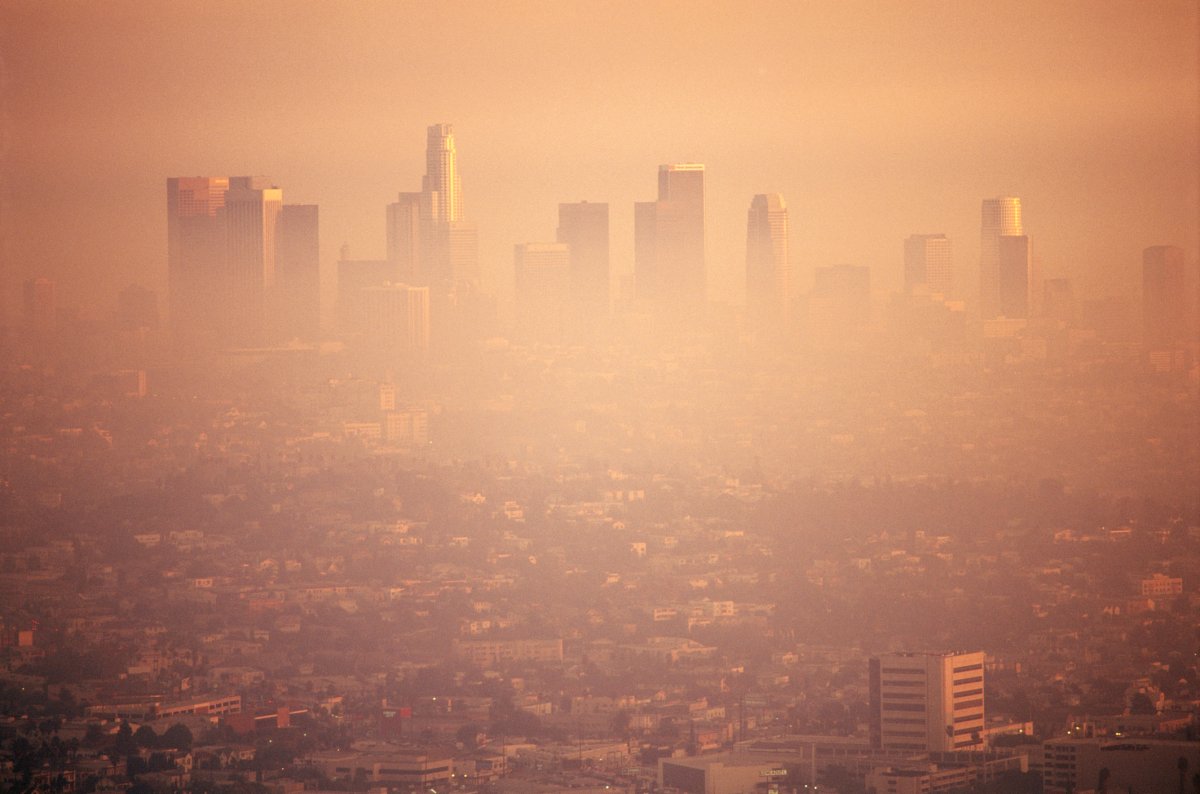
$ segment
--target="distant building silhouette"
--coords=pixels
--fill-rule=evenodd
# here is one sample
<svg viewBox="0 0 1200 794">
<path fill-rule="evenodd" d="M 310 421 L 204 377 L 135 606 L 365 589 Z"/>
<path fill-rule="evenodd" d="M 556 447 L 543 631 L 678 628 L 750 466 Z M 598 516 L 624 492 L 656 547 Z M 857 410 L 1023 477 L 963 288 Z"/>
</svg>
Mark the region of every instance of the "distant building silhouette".
<svg viewBox="0 0 1200 794">
<path fill-rule="evenodd" d="M 998 239 L 998 304 L 996 310 L 996 315 L 1011 318 L 1030 318 L 1030 294 L 1032 282 L 1032 265 L 1030 239 L 1024 235 L 1001 235 Z"/>
<path fill-rule="evenodd" d="M 788 210 L 781 194 L 755 194 L 748 210 L 746 268 L 746 297 L 747 315 L 753 324 L 768 327 L 780 327 L 787 319 L 791 295 L 791 274 L 789 252 L 789 221 Z"/>
<path fill-rule="evenodd" d="M 904 287 L 907 294 L 927 293 L 939 294 L 945 299 L 949 299 L 953 286 L 953 269 L 951 243 L 945 234 L 915 234 L 908 237 L 904 244 Z"/>
<path fill-rule="evenodd" d="M 991 319 L 1001 314 L 1001 286 L 1000 237 L 1024 235 L 1020 199 L 1016 197 L 987 198 L 982 202 L 981 225 L 980 286 L 980 314 L 985 319 Z"/>
<path fill-rule="evenodd" d="M 985 704 L 984 685 L 984 654 L 980 652 L 966 653 L 888 653 L 869 659 L 869 728 L 871 745 L 878 749 L 927 752 L 984 749 Z"/>
<path fill-rule="evenodd" d="M 339 333 L 351 335 L 365 331 L 365 303 L 364 290 L 389 283 L 393 280 L 392 263 L 387 260 L 358 260 L 346 258 L 349 252 L 343 247 L 342 257 L 337 263 L 336 312 L 336 322 Z"/>
<path fill-rule="evenodd" d="M 386 230 L 387 236 L 387 260 L 393 264 L 393 275 L 396 280 L 416 283 L 419 278 L 423 250 L 422 245 L 429 242 L 422 237 L 422 194 L 413 192 L 400 192 L 397 202 L 388 205 Z"/>
<path fill-rule="evenodd" d="M 518 329 L 522 334 L 544 341 L 561 341 L 565 335 L 571 312 L 571 264 L 570 247 L 565 243 L 525 243 L 516 245 L 514 251 L 515 292 L 518 318 Z"/>
<path fill-rule="evenodd" d="M 655 202 L 635 202 L 635 272 L 638 297 L 652 304 L 660 311 L 694 313 L 703 305 L 706 295 L 704 212 L 704 166 L 700 164 L 660 165 L 658 176 L 658 197 Z"/>
<path fill-rule="evenodd" d="M 188 348 L 218 346 L 256 346 L 275 340 L 286 307 L 294 307 L 307 328 L 312 328 L 312 301 L 320 295 L 313 291 L 313 274 L 316 269 L 316 207 L 293 210 L 279 229 L 284 212 L 282 190 L 261 177 L 180 177 L 167 179 L 168 282 L 172 330 L 178 344 Z M 281 244 L 286 255 L 282 262 L 279 257 Z"/>
<path fill-rule="evenodd" d="M 277 340 L 296 338 L 311 340 L 318 337 L 320 326 L 319 214 L 317 205 L 290 205 L 284 204 L 278 220 L 277 259 L 275 277 L 275 295 L 272 304 L 272 336 Z"/>
<path fill-rule="evenodd" d="M 568 244 L 570 253 L 571 302 L 578 311 L 576 321 L 588 328 L 594 327 L 596 322 L 607 316 L 610 304 L 610 283 L 609 208 L 607 203 L 583 202 L 575 203 L 559 203 L 556 242 Z"/>
<path fill-rule="evenodd" d="M 420 354 L 428 350 L 430 334 L 429 299 L 429 287 L 401 284 L 386 284 L 367 287 L 362 290 L 363 328 L 366 347 L 389 358 L 409 354 Z"/>
<path fill-rule="evenodd" d="M 1174 246 L 1154 246 L 1144 249 L 1142 268 L 1142 301 L 1143 339 L 1145 346 L 1151 349 L 1171 349 L 1182 347 L 1187 341 L 1186 317 L 1188 296 L 1186 292 L 1184 255 L 1182 249 Z"/>
</svg>

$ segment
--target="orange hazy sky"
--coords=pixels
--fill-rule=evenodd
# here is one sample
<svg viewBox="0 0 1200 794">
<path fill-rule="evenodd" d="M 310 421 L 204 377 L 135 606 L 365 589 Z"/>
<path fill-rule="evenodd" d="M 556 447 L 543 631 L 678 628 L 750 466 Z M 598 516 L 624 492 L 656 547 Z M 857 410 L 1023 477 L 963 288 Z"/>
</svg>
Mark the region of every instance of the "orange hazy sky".
<svg viewBox="0 0 1200 794">
<path fill-rule="evenodd" d="M 709 295 L 742 298 L 746 211 L 753 193 L 782 191 L 791 209 L 794 272 L 804 289 L 815 266 L 845 262 L 869 265 L 878 288 L 900 285 L 902 238 L 914 232 L 947 232 L 953 239 L 960 292 L 976 294 L 980 199 L 1018 194 L 1043 275 L 1071 277 L 1082 297 L 1135 290 L 1143 246 L 1179 244 L 1194 264 L 1200 244 L 1199 8 L 1194 0 L 926 2 L 836 0 L 746 3 L 554 2 L 201 2 L 5 0 L 0 8 L 0 239 L 7 290 L 36 274 L 57 279 L 64 302 L 106 312 L 116 291 L 135 281 L 156 289 L 165 305 L 165 179 L 175 175 L 263 174 L 274 178 L 288 202 L 320 204 L 323 266 L 330 269 L 344 241 L 360 259 L 384 255 L 384 207 L 398 191 L 419 189 L 426 125 L 451 121 L 457 133 L 466 217 L 479 223 L 485 283 L 503 294 L 511 277 L 513 243 L 553 239 L 557 202 L 587 199 L 611 203 L 613 266 L 618 275 L 632 268 L 632 202 L 653 199 L 659 162 L 706 162 Z"/>
</svg>

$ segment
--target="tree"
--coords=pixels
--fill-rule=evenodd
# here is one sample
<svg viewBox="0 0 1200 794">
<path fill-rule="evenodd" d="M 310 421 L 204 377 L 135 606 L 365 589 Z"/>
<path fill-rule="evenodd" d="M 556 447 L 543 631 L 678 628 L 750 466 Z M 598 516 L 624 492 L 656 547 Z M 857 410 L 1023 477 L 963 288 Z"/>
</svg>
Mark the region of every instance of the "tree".
<svg viewBox="0 0 1200 794">
<path fill-rule="evenodd" d="M 159 737 L 152 727 L 148 725 L 141 725 L 133 735 L 133 738 L 138 747 L 152 749 L 158 746 Z"/>
<path fill-rule="evenodd" d="M 168 728 L 161 737 L 159 744 L 163 747 L 174 748 L 186 753 L 191 749 L 194 739 L 191 731 L 186 725 L 179 723 L 175 723 Z"/>
<path fill-rule="evenodd" d="M 137 744 L 134 740 L 133 736 L 133 732 L 128 722 L 123 722 L 116 733 L 115 753 L 120 756 L 127 756 L 137 752 Z"/>
</svg>

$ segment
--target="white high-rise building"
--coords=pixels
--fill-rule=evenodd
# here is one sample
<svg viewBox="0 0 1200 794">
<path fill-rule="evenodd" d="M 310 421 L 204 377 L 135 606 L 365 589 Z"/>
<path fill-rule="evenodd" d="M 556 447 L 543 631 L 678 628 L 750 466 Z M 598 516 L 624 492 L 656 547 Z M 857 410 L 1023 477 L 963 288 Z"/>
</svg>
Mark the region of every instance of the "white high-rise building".
<svg viewBox="0 0 1200 794">
<path fill-rule="evenodd" d="M 462 220 L 461 184 L 457 164 L 457 156 L 452 125 L 443 123 L 429 126 L 427 132 L 426 167 L 422 190 L 434 199 L 430 209 L 435 221 L 443 223 Z"/>
<path fill-rule="evenodd" d="M 1016 197 L 999 197 L 984 200 L 982 204 L 981 223 L 980 290 L 980 303 L 981 315 L 987 320 L 999 315 L 1001 303 L 1000 238 L 1004 236 L 1024 236 L 1020 199 Z"/>
<path fill-rule="evenodd" d="M 981 652 L 962 653 L 892 653 L 870 658 L 869 665 L 870 740 L 875 748 L 927 752 L 984 749 L 983 729 L 985 724 L 984 667 L 985 655 Z"/>
</svg>

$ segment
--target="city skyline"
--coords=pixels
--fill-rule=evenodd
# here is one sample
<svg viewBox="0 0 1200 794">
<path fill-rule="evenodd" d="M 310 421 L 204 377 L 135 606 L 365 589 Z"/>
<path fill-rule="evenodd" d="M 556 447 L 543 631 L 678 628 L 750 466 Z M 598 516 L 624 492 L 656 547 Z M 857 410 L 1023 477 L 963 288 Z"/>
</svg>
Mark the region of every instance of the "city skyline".
<svg viewBox="0 0 1200 794">
<path fill-rule="evenodd" d="M 289 200 L 322 206 L 321 264 L 327 283 L 343 242 L 360 258 L 385 257 L 380 208 L 424 173 L 424 153 L 407 142 L 429 120 L 454 121 L 469 217 L 478 224 L 484 286 L 504 295 L 514 241 L 552 238 L 555 204 L 586 199 L 610 203 L 615 283 L 632 273 L 632 201 L 643 199 L 647 163 L 696 160 L 707 164 L 710 295 L 741 302 L 745 201 L 768 190 L 787 195 L 792 213 L 794 274 L 802 291 L 816 268 L 844 261 L 870 266 L 880 289 L 899 288 L 903 265 L 897 240 L 935 228 L 955 241 L 960 291 L 977 281 L 977 201 L 986 195 L 1021 195 L 1046 278 L 1071 278 L 1083 299 L 1137 289 L 1141 248 L 1162 244 L 1180 246 L 1193 265 L 1197 247 L 1195 10 L 1190 4 L 1106 5 L 1100 14 L 1083 4 L 1023 8 L 981 22 L 982 10 L 958 9 L 955 16 L 872 8 L 884 37 L 870 45 L 852 10 L 818 4 L 802 13 L 768 4 L 761 16 L 725 30 L 711 10 L 699 10 L 662 34 L 670 8 L 631 10 L 614 30 L 623 47 L 582 47 L 577 34 L 550 37 L 510 61 L 489 60 L 515 40 L 522 13 L 496 23 L 486 13 L 448 40 L 449 21 L 424 4 L 405 12 L 364 4 L 361 14 L 282 21 L 266 7 L 203 17 L 184 8 L 147 16 L 136 4 L 58 7 L 18 3 L 5 6 L 5 33 L 4 280 L 10 299 L 22 279 L 42 275 L 59 282 L 67 306 L 97 294 L 111 307 L 118 289 L 136 281 L 164 294 L 165 229 L 147 226 L 163 176 L 180 173 L 267 173 L 289 188 Z M 169 43 L 185 36 L 226 53 L 201 74 L 172 59 Z M 526 9 L 554 33 L 575 30 L 583 9 Z M 360 61 L 339 65 L 305 42 L 323 40 L 323 34 L 356 47 Z M 419 65 L 438 47 L 460 57 L 453 76 Z M 76 219 L 74 235 L 46 235 L 52 206 Z M 849 76 L 872 71 L 881 57 L 890 64 L 883 86 L 865 89 Z M 265 19 L 259 47 L 249 48 L 230 27 Z M 145 51 L 119 53 L 114 42 L 132 37 L 147 43 Z M 101 200 L 118 177 L 124 186 L 120 202 Z M 173 110 L 176 96 L 194 98 L 186 115 Z M 657 88 L 636 90 L 650 73 L 661 75 Z M 604 109 L 605 123 L 595 124 L 588 105 Z M 936 34 L 938 50 L 919 46 Z M 705 47 L 686 49 L 698 35 Z"/>
</svg>

